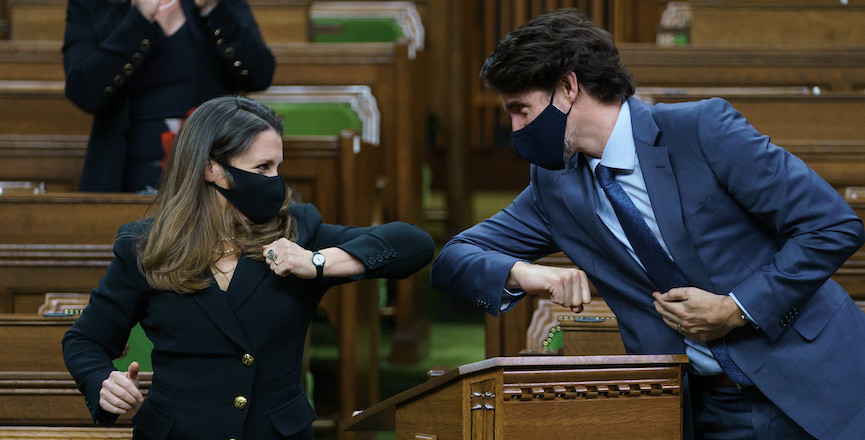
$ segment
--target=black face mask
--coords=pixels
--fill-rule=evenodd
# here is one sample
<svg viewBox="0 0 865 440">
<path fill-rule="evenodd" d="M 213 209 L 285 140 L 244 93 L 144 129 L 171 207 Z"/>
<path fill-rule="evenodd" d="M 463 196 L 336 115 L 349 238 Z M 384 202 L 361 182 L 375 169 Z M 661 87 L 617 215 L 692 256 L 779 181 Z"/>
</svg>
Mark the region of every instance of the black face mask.
<svg viewBox="0 0 865 440">
<path fill-rule="evenodd" d="M 523 128 L 512 133 L 512 141 L 516 152 L 522 157 L 531 163 L 550 170 L 560 170 L 564 168 L 564 141 L 567 119 L 571 109 L 565 115 L 552 104 L 555 93 L 555 89 L 547 107 L 536 118 Z"/>
<path fill-rule="evenodd" d="M 268 222 L 276 217 L 285 200 L 286 192 L 285 184 L 281 176 L 268 177 L 263 175 L 238 169 L 226 164 L 221 164 L 224 169 L 231 175 L 234 181 L 234 189 L 228 190 L 211 183 L 227 200 L 253 223 L 260 224 Z"/>
</svg>

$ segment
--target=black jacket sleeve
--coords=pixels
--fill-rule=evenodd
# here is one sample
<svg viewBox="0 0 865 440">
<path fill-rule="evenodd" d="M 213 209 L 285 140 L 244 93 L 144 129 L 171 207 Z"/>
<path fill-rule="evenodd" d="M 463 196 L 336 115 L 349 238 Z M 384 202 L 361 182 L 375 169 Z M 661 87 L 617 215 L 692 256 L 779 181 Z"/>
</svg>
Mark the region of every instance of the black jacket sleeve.
<svg viewBox="0 0 865 440">
<path fill-rule="evenodd" d="M 351 280 L 370 278 L 405 278 L 429 264 L 432 259 L 434 251 L 434 243 L 431 237 L 419 227 L 401 222 L 392 222 L 377 226 L 364 227 L 336 225 L 323 223 L 320 214 L 314 206 L 307 204 L 297 204 L 292 206 L 291 213 L 299 224 L 298 243 L 311 251 L 329 247 L 338 247 L 359 260 L 365 268 L 365 273 L 351 278 Z"/>
<path fill-rule="evenodd" d="M 64 361 L 83 395 L 95 422 L 110 427 L 119 416 L 104 411 L 99 405 L 99 393 L 103 382 L 115 369 L 112 360 L 121 355 L 132 329 L 139 320 L 143 305 L 142 298 L 149 288 L 144 278 L 138 270 L 135 252 L 138 234 L 132 231 L 139 229 L 136 224 L 122 226 L 114 245 L 115 258 L 110 264 L 98 287 L 91 292 L 90 302 L 73 326 L 64 336 L 62 342 Z"/>
</svg>

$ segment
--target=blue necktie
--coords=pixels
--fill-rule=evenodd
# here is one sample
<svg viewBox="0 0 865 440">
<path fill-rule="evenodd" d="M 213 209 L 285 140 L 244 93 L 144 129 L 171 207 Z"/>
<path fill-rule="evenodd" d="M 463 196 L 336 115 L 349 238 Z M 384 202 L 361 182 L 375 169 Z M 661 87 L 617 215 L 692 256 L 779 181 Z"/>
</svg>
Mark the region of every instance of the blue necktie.
<svg viewBox="0 0 865 440">
<path fill-rule="evenodd" d="M 595 175 L 610 201 L 623 230 L 635 252 L 650 278 L 661 292 L 666 292 L 675 287 L 685 287 L 689 284 L 672 260 L 668 256 L 646 223 L 643 217 L 630 198 L 614 178 L 614 173 L 608 168 L 600 164 L 596 167 Z M 742 385 L 749 385 L 753 384 L 730 357 L 722 339 L 708 342 L 709 349 L 727 376 L 733 381 Z"/>
</svg>

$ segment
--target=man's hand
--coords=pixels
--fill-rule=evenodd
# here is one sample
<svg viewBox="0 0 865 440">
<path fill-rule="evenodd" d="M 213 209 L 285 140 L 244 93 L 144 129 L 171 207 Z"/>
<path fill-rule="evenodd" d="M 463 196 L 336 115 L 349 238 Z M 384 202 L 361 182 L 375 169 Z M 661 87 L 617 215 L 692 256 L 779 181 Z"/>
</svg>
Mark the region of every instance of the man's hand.
<svg viewBox="0 0 865 440">
<path fill-rule="evenodd" d="M 746 323 L 741 318 L 741 311 L 733 300 L 727 295 L 719 295 L 694 287 L 673 288 L 665 293 L 653 292 L 654 306 L 666 324 L 678 332 L 689 338 L 705 342 L 721 338 L 734 328 L 742 326 Z"/>
<path fill-rule="evenodd" d="M 583 305 L 591 302 L 591 292 L 586 274 L 581 270 L 574 268 L 564 268 L 517 262 L 511 269 L 505 286 L 510 290 L 522 290 L 529 294 L 544 296 L 549 296 L 550 300 L 555 303 L 571 309 L 575 314 L 583 311 Z"/>
<path fill-rule="evenodd" d="M 130 410 L 139 407 L 144 399 L 139 389 L 139 381 L 138 377 L 139 369 L 139 364 L 132 361 L 127 372 L 115 371 L 111 372 L 108 378 L 102 382 L 102 387 L 100 391 L 100 395 L 99 404 L 101 408 L 110 413 L 117 414 L 124 414 Z"/>
</svg>

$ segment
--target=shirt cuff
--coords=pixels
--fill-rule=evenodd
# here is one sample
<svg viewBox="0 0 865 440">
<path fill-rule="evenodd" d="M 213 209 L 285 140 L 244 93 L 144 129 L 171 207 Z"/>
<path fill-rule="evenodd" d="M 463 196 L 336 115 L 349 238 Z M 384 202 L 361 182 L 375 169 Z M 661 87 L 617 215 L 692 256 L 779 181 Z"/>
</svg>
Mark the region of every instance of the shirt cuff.
<svg viewBox="0 0 865 440">
<path fill-rule="evenodd" d="M 732 292 L 729 295 L 740 309 L 742 313 L 743 318 L 746 318 L 746 322 L 747 321 L 755 328 L 759 328 L 756 322 Z"/>
<path fill-rule="evenodd" d="M 511 291 L 504 287 L 501 297 L 500 312 L 506 312 L 513 308 L 526 294 L 524 291 Z"/>
</svg>

